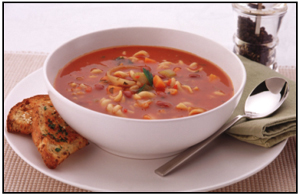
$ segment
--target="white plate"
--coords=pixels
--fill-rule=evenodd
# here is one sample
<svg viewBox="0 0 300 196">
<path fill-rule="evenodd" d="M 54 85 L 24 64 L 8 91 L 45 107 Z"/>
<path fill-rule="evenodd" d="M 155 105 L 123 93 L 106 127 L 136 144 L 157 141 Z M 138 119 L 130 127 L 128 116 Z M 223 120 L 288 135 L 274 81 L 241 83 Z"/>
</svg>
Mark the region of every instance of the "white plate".
<svg viewBox="0 0 300 196">
<path fill-rule="evenodd" d="M 208 191 L 226 186 L 242 180 L 254 174 L 262 169 L 275 159 L 285 146 L 285 141 L 272 148 L 268 149 L 241 142 L 226 135 L 221 136 L 206 148 L 196 157 L 182 167 L 165 177 L 161 177 L 155 174 L 154 170 L 173 157 L 151 160 L 138 160 L 119 157 L 106 152 L 92 144 L 80 150 L 72 155 L 54 170 L 48 169 L 44 164 L 40 155 L 32 141 L 31 137 L 17 134 L 7 133 L 6 127 L 4 133 L 7 140 L 13 149 L 20 157 L 37 170 L 57 180 L 83 189 L 100 192 L 102 191 L 123 192 L 175 192 L 198 191 Z M 5 119 L 11 107 L 26 98 L 39 94 L 46 94 L 47 92 L 42 76 L 42 70 L 40 69 L 25 78 L 13 89 L 5 100 L 4 110 Z"/>
</svg>

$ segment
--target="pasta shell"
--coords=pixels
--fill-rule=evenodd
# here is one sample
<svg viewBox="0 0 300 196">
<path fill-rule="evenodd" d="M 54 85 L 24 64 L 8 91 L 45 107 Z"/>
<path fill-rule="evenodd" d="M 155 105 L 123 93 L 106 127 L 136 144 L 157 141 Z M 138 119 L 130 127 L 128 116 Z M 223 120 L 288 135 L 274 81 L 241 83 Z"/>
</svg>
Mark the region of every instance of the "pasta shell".
<svg viewBox="0 0 300 196">
<path fill-rule="evenodd" d="M 128 76 L 129 76 L 129 74 L 125 72 L 121 71 L 117 71 L 112 75 L 119 77 L 123 77 L 124 78 Z"/>
<path fill-rule="evenodd" d="M 193 69 L 187 68 L 187 70 L 194 73 L 199 72 L 203 70 L 203 67 L 198 68 L 200 69 Z"/>
<path fill-rule="evenodd" d="M 136 91 L 140 88 L 139 85 L 134 85 L 130 87 L 129 90 L 132 91 Z"/>
<path fill-rule="evenodd" d="M 134 57 L 149 57 L 149 55 L 146 51 L 142 50 L 140 51 L 139 51 L 132 56 Z"/>
<path fill-rule="evenodd" d="M 119 110 L 123 108 L 122 107 L 121 105 L 116 105 L 115 107 L 114 105 L 112 112 L 115 113 Z"/>
<path fill-rule="evenodd" d="M 171 81 L 170 86 L 173 87 L 174 87 L 176 80 L 174 77 L 170 79 L 172 80 Z"/>
<path fill-rule="evenodd" d="M 139 96 L 144 99 L 150 99 L 156 96 L 154 93 L 147 91 L 143 91 L 139 93 L 138 92 L 138 96 Z"/>
<path fill-rule="evenodd" d="M 219 90 L 218 91 L 214 91 L 214 94 L 220 96 L 224 96 L 226 94 Z"/>
<path fill-rule="evenodd" d="M 193 91 L 190 86 L 186 85 L 182 85 L 182 88 L 186 89 L 187 90 L 189 91 L 187 92 L 193 93 Z"/>
<path fill-rule="evenodd" d="M 133 62 L 136 62 L 140 60 L 136 57 L 129 57 L 127 58 Z"/>
<path fill-rule="evenodd" d="M 133 97 L 136 101 L 137 100 L 142 99 L 141 96 L 137 95 L 139 94 L 134 94 Z"/>
<path fill-rule="evenodd" d="M 199 65 L 195 62 L 194 62 L 190 64 L 189 67 L 191 69 L 196 69 L 198 66 Z"/>
<path fill-rule="evenodd" d="M 69 87 L 70 86 L 73 88 L 77 86 L 78 85 L 74 82 L 69 83 Z"/>
<path fill-rule="evenodd" d="M 119 92 L 115 97 L 111 96 L 109 97 L 112 99 L 116 102 L 120 102 L 122 100 L 123 96 L 122 90 L 119 91 Z"/>
<path fill-rule="evenodd" d="M 183 103 L 178 103 L 180 104 L 176 105 L 176 108 L 182 110 L 188 110 L 188 107 Z"/>
<path fill-rule="evenodd" d="M 90 73 L 95 74 L 99 74 L 103 72 L 102 70 L 98 68 L 95 68 L 91 70 Z"/>
<path fill-rule="evenodd" d="M 94 75 L 90 75 L 89 78 L 97 78 L 99 76 Z"/>
<path fill-rule="evenodd" d="M 184 65 L 184 62 L 181 60 L 179 60 L 178 63 L 180 65 Z"/>
<path fill-rule="evenodd" d="M 100 104 L 103 108 L 107 107 L 107 106 L 111 101 L 111 99 L 102 98 L 99 102 Z"/>
<path fill-rule="evenodd" d="M 189 114 L 189 115 L 193 115 L 203 113 L 205 110 L 201 108 L 195 108 L 197 109 L 192 109 Z"/>
<path fill-rule="evenodd" d="M 106 108 L 106 109 L 109 114 L 113 114 L 113 108 L 114 108 L 112 104 L 110 103 L 109 103 Z"/>
<path fill-rule="evenodd" d="M 115 114 L 116 116 L 125 117 L 125 115 L 121 110 L 121 109 L 115 112 Z"/>
<path fill-rule="evenodd" d="M 149 119 L 149 120 L 154 118 L 148 114 L 147 114 L 143 116 L 143 119 Z"/>
<path fill-rule="evenodd" d="M 178 90 L 183 90 L 182 87 L 181 83 L 178 81 L 176 81 L 175 84 L 176 85 Z"/>
<path fill-rule="evenodd" d="M 171 67 L 169 66 L 173 63 L 167 61 L 165 62 L 159 63 L 158 68 L 159 69 L 167 69 Z"/>
</svg>

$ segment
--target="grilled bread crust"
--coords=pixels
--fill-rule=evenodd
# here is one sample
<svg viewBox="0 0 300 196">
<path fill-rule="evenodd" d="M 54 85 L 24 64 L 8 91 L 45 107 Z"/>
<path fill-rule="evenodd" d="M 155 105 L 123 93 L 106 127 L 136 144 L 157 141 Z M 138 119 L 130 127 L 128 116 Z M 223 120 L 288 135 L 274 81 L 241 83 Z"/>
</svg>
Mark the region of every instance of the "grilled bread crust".
<svg viewBox="0 0 300 196">
<path fill-rule="evenodd" d="M 32 116 L 34 108 L 42 102 L 49 102 L 50 100 L 49 96 L 47 95 L 37 95 L 30 98 L 25 99 L 21 102 L 17 103 L 14 107 L 12 107 L 8 115 L 7 120 L 7 131 L 13 133 L 31 134 L 32 130 Z"/>
<path fill-rule="evenodd" d="M 66 123 L 58 113 L 51 102 L 42 102 L 34 109 L 32 125 L 32 137 L 33 141 L 41 155 L 46 166 L 51 169 L 55 168 L 62 162 L 71 154 L 88 145 L 88 140 L 81 136 Z"/>
</svg>

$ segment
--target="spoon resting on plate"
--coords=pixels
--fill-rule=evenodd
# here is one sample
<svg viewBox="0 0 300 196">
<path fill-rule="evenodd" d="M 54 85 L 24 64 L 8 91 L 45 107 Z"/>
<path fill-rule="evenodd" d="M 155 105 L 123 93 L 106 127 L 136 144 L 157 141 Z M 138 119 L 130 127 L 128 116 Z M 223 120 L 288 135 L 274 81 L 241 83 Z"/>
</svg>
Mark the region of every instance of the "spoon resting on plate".
<svg viewBox="0 0 300 196">
<path fill-rule="evenodd" d="M 249 95 L 245 103 L 244 111 L 244 115 L 239 115 L 234 118 L 230 121 L 225 124 L 217 131 L 207 139 L 193 146 L 182 152 L 171 160 L 155 170 L 155 173 L 163 177 L 168 174 L 183 163 L 187 161 L 221 134 L 232 126 L 242 118 L 255 119 L 266 117 L 276 111 L 280 107 L 287 97 L 289 92 L 289 87 L 287 82 L 285 79 L 278 77 L 273 77 L 268 79 L 267 79 L 258 85 Z"/>
</svg>

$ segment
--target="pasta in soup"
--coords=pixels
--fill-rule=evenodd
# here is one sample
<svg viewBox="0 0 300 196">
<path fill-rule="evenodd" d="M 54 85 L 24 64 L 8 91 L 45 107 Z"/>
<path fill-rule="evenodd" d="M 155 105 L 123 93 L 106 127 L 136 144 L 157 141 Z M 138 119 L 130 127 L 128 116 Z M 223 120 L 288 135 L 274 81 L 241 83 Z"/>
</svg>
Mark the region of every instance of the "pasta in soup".
<svg viewBox="0 0 300 196">
<path fill-rule="evenodd" d="M 55 80 L 54 86 L 63 96 L 84 107 L 107 114 L 123 117 L 142 119 L 163 119 L 183 117 L 203 113 L 220 105 L 232 97 L 234 92 L 232 83 L 229 77 L 216 65 L 211 62 L 191 53 L 171 48 L 151 46 L 118 46 L 94 51 L 79 57 L 68 63 L 64 68 L 60 70 Z"/>
</svg>

